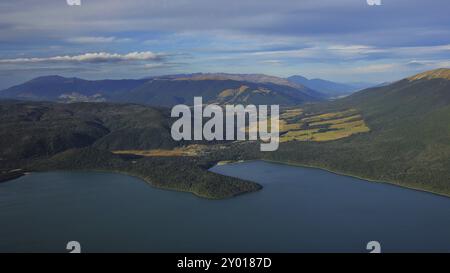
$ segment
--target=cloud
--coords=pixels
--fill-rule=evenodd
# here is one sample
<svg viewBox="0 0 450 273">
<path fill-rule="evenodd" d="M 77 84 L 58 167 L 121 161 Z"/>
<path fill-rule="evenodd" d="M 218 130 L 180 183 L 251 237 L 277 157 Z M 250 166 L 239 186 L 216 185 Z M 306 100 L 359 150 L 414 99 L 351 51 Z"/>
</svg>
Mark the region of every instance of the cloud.
<svg viewBox="0 0 450 273">
<path fill-rule="evenodd" d="M 224 30 L 239 34 L 250 35 L 258 34 L 274 37 L 286 36 L 293 37 L 307 37 L 337 42 L 349 41 L 353 43 L 368 41 L 374 44 L 387 43 L 399 45 L 440 39 L 448 41 L 448 30 L 450 1 L 446 0 L 425 1 L 421 0 L 404 0 L 388 1 L 379 7 L 369 7 L 364 0 L 263 0 L 234 0 L 222 1 L 200 0 L 151 0 L 110 0 L 107 5 L 101 0 L 86 1 L 81 7 L 75 9 L 66 5 L 62 1 L 59 5 L 53 0 L 30 1 L 26 0 L 17 0 L 0 3 L 0 39 L 20 39 L 24 37 L 67 38 L 71 35 L 90 35 L 94 29 L 97 33 L 127 32 L 132 33 L 144 32 L 177 33 L 188 31 L 201 31 L 210 32 Z"/>
<path fill-rule="evenodd" d="M 339 45 L 317 44 L 311 46 L 297 49 L 277 50 L 270 50 L 266 51 L 262 50 L 249 53 L 246 55 L 257 57 L 281 58 L 290 59 L 294 58 L 295 59 L 314 60 L 321 61 L 346 61 L 366 58 L 374 54 L 379 54 L 385 52 L 385 49 L 379 49 L 371 46 L 359 45 Z"/>
<path fill-rule="evenodd" d="M 104 52 L 92 53 L 85 53 L 85 54 L 69 56 L 70 55 L 39 58 L 24 58 L 4 59 L 0 59 L 0 64 L 16 64 L 39 63 L 105 63 L 128 62 L 151 61 L 160 61 L 164 58 L 164 54 L 159 54 L 148 51 L 144 52 L 133 52 L 125 54 L 109 53 Z"/>
<path fill-rule="evenodd" d="M 89 72 L 93 72 L 98 71 L 97 69 L 81 67 L 35 67 L 31 68 L 25 68 L 9 69 L 3 70 L 5 69 L 0 69 L 0 75 L 3 76 L 13 76 L 19 73 L 33 74 L 34 73 L 47 73 L 45 74 L 54 73 L 59 73 L 57 74 L 66 73 L 72 73 Z"/>
<path fill-rule="evenodd" d="M 449 68 L 450 66 L 450 60 L 421 60 L 423 59 L 418 60 L 414 59 L 416 60 L 412 60 L 406 64 L 407 66 L 415 68 L 421 68 L 425 69 L 432 68 Z"/>
<path fill-rule="evenodd" d="M 283 64 L 284 63 L 280 60 L 264 60 L 259 63 L 265 64 L 279 66 Z"/>
<path fill-rule="evenodd" d="M 354 68 L 349 70 L 348 72 L 362 74 L 381 73 L 385 73 L 391 71 L 395 70 L 393 69 L 397 69 L 402 66 L 398 64 L 375 64 L 371 65 L 368 65 Z"/>
<path fill-rule="evenodd" d="M 424 57 L 429 56 L 444 56 L 450 54 L 450 45 L 428 46 L 394 47 L 378 47 L 366 45 L 353 44 L 324 44 L 315 44 L 310 46 L 297 49 L 277 50 L 259 50 L 247 53 L 242 53 L 241 55 L 260 57 L 313 60 L 320 61 L 352 61 L 365 59 L 366 60 L 376 59 L 380 60 L 384 59 L 401 58 L 411 58 L 414 56 L 420 56 Z"/>
<path fill-rule="evenodd" d="M 185 63 L 180 63 L 167 62 L 163 63 L 151 63 L 145 64 L 140 68 L 150 70 L 156 69 L 167 68 L 174 68 L 186 65 Z"/>
<path fill-rule="evenodd" d="M 97 36 L 80 36 L 82 37 L 78 37 L 68 38 L 67 41 L 71 43 L 83 44 L 87 44 L 108 43 L 116 43 L 131 42 L 132 40 L 133 39 L 125 38 L 118 38 L 113 36 L 109 37 Z"/>
</svg>

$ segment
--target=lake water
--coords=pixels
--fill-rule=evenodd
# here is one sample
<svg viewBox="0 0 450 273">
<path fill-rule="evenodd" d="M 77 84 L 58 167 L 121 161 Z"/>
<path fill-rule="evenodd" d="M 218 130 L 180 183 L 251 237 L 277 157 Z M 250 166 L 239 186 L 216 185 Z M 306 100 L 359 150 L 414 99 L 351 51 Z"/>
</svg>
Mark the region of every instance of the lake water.
<svg viewBox="0 0 450 273">
<path fill-rule="evenodd" d="M 0 252 L 66 252 L 65 247 L 68 241 L 80 241 L 83 252 L 295 252 L 367 252 L 366 245 L 368 241 L 379 241 L 384 252 L 450 252 L 450 198 L 388 185 L 368 182 L 315 169 L 289 166 L 257 161 L 213 167 L 212 171 L 258 182 L 265 187 L 262 191 L 226 200 L 214 201 L 202 199 L 190 194 L 156 189 L 136 178 L 117 174 L 93 172 L 61 172 L 35 173 L 0 185 Z"/>
</svg>

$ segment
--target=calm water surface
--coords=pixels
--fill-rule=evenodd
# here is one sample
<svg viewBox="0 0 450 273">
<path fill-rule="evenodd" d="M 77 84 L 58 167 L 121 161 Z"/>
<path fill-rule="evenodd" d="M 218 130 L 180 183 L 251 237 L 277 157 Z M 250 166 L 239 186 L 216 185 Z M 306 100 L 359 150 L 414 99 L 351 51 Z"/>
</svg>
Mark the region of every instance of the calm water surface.
<svg viewBox="0 0 450 273">
<path fill-rule="evenodd" d="M 366 243 L 375 240 L 382 244 L 382 250 L 388 252 L 409 251 L 450 252 L 450 199 L 431 194 L 383 184 L 372 183 L 315 169 L 294 167 L 258 161 L 213 167 L 212 171 L 258 182 L 265 187 L 262 191 L 226 200 L 216 201 L 202 199 L 190 194 L 155 189 L 136 178 L 116 174 L 92 172 L 61 172 L 35 173 L 0 185 L 0 252 L 47 251 L 66 252 L 65 247 L 68 241 L 80 241 L 83 252 L 302 252 L 367 252 Z"/>
</svg>

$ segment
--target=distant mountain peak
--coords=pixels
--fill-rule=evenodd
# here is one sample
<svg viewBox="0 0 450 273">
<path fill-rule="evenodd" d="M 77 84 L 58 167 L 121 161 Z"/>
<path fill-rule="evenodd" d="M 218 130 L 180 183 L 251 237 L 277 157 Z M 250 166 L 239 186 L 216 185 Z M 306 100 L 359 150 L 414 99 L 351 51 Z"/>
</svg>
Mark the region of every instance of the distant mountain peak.
<svg viewBox="0 0 450 273">
<path fill-rule="evenodd" d="M 299 75 L 295 75 L 288 78 L 287 79 L 292 82 L 303 85 L 313 90 L 315 90 L 329 98 L 334 98 L 343 96 L 348 95 L 356 91 L 372 86 L 372 84 L 364 83 L 358 83 L 350 84 L 335 82 L 318 78 L 310 79 Z"/>
<path fill-rule="evenodd" d="M 445 79 L 450 80 L 450 69 L 448 68 L 439 68 L 441 69 L 437 69 L 424 72 L 408 78 L 408 80 L 412 81 L 424 79 L 430 80 L 433 79 Z"/>
<path fill-rule="evenodd" d="M 244 74 L 222 73 L 195 73 L 191 74 L 171 75 L 161 77 L 166 78 L 177 80 L 226 80 L 243 81 L 255 83 L 271 83 L 288 86 L 295 88 L 301 88 L 299 89 L 305 88 L 303 85 L 297 84 L 290 81 L 286 79 L 274 76 L 263 74 Z"/>
<path fill-rule="evenodd" d="M 31 79 L 30 82 L 36 81 L 49 80 L 63 80 L 67 78 L 57 75 L 49 75 L 47 76 L 42 76 Z"/>
</svg>

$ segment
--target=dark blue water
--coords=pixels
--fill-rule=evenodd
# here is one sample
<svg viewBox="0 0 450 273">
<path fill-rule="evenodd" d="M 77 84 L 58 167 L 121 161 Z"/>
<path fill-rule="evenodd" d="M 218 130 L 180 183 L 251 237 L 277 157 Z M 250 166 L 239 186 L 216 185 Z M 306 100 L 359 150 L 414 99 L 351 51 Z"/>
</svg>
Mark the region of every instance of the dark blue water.
<svg viewBox="0 0 450 273">
<path fill-rule="evenodd" d="M 57 172 L 32 174 L 0 185 L 0 252 L 20 251 L 55 252 L 64 252 L 68 241 L 80 241 L 83 252 L 309 252 L 367 252 L 366 245 L 369 241 L 379 241 L 384 252 L 450 252 L 450 198 L 387 185 L 368 182 L 315 169 L 294 167 L 257 161 L 213 167 L 215 172 L 259 182 L 265 187 L 262 191 L 227 200 L 215 201 L 202 199 L 186 193 L 158 190 L 135 178 L 116 174 L 84 172 Z"/>
</svg>

